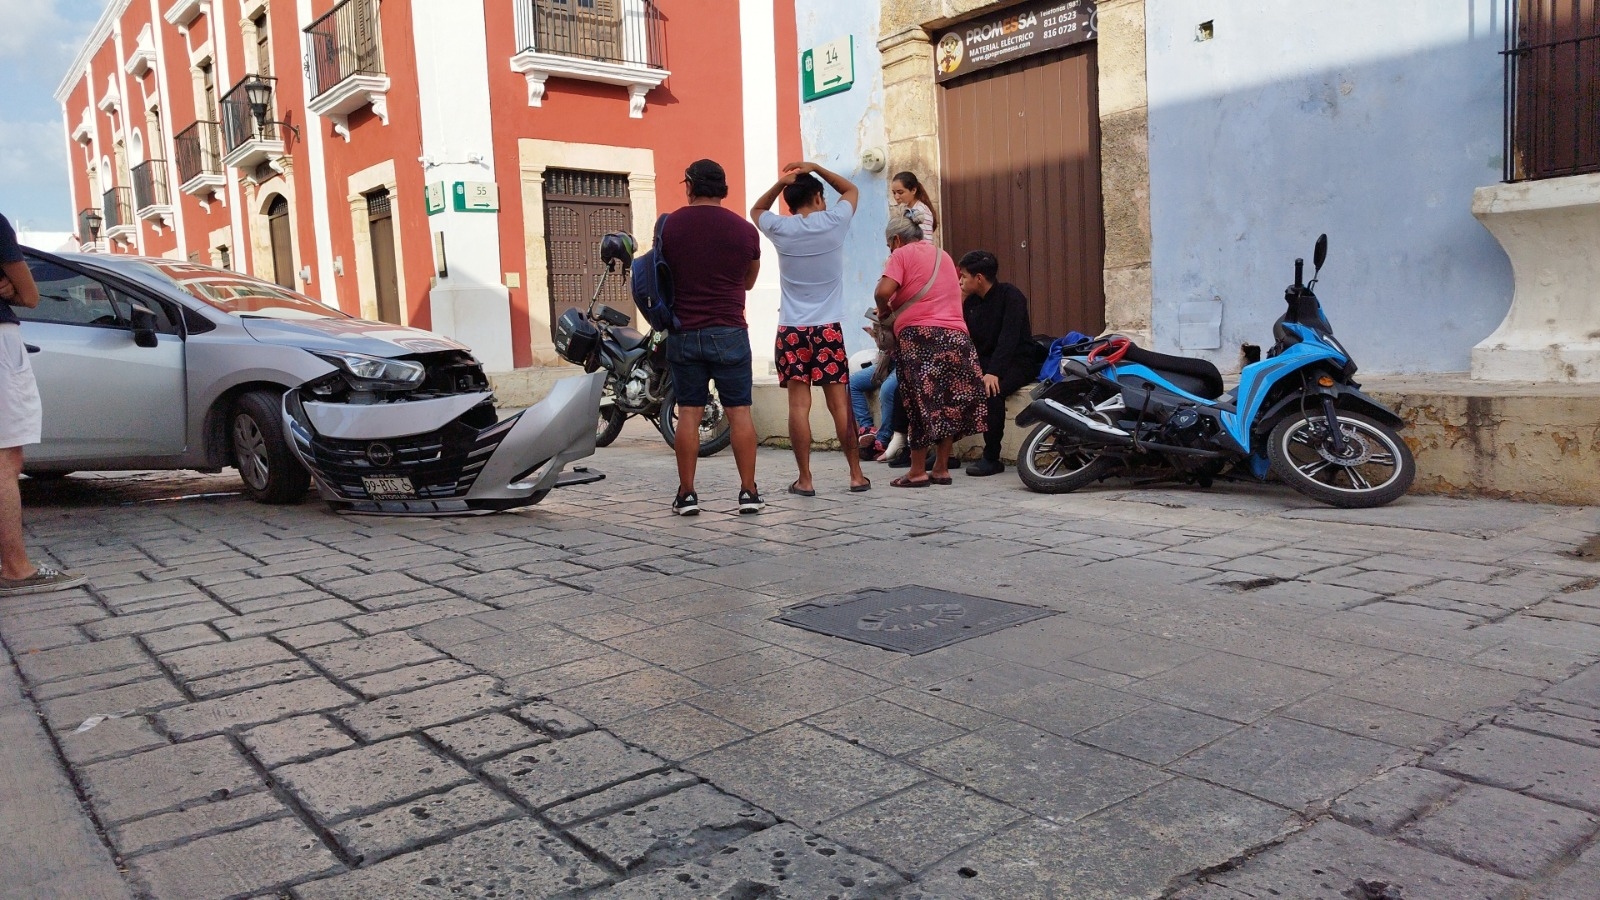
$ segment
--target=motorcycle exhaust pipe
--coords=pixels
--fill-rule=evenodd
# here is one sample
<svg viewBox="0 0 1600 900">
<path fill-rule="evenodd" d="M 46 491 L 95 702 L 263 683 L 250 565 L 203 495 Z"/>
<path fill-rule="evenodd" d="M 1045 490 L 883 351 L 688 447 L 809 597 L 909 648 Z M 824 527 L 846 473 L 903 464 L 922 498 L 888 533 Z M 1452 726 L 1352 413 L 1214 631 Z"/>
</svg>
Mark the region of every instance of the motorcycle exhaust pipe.
<svg viewBox="0 0 1600 900">
<path fill-rule="evenodd" d="M 1032 402 L 1017 418 L 1018 425 L 1029 425 L 1036 421 L 1043 421 L 1066 433 L 1083 440 L 1092 441 L 1119 447 L 1133 447 L 1133 437 L 1124 430 L 1090 418 L 1054 400 L 1042 399 Z"/>
</svg>

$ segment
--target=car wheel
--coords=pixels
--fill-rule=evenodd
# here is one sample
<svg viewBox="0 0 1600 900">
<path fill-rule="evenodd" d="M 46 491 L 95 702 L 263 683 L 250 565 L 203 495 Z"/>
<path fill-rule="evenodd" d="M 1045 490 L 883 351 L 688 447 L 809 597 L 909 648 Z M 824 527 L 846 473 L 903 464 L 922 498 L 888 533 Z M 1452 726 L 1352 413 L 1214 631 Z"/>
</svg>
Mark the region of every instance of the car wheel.
<svg viewBox="0 0 1600 900">
<path fill-rule="evenodd" d="M 230 419 L 230 431 L 235 462 L 243 480 L 246 493 L 256 501 L 269 504 L 297 503 L 304 498 L 310 485 L 310 476 L 289 447 L 283 430 L 278 396 L 266 391 L 255 391 L 238 398 Z"/>
</svg>

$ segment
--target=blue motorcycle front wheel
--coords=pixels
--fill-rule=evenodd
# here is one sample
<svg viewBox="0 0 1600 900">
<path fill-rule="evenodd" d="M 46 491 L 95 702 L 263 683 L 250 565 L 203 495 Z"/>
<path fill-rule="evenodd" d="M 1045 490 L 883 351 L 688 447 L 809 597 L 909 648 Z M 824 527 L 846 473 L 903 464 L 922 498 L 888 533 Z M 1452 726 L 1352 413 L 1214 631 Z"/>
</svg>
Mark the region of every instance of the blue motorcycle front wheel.
<svg viewBox="0 0 1600 900">
<path fill-rule="evenodd" d="M 1357 413 L 1340 410 L 1336 413 L 1341 446 L 1336 447 L 1325 415 L 1295 411 L 1278 423 L 1270 434 L 1268 451 L 1273 470 L 1279 478 L 1301 493 L 1320 502 L 1340 508 L 1367 508 L 1385 505 L 1406 494 L 1415 478 L 1416 466 L 1411 451 L 1393 428 Z"/>
</svg>

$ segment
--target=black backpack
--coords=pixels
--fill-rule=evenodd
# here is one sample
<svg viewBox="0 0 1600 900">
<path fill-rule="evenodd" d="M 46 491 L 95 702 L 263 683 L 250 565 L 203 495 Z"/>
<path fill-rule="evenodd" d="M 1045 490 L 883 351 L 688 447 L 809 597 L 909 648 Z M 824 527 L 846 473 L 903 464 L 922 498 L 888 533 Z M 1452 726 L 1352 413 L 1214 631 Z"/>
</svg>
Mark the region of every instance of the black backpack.
<svg viewBox="0 0 1600 900">
<path fill-rule="evenodd" d="M 663 233 L 669 214 L 661 214 L 654 227 L 652 249 L 632 261 L 631 286 L 634 303 L 642 316 L 656 332 L 682 328 L 673 310 L 674 294 L 672 273 L 664 257 Z"/>
</svg>

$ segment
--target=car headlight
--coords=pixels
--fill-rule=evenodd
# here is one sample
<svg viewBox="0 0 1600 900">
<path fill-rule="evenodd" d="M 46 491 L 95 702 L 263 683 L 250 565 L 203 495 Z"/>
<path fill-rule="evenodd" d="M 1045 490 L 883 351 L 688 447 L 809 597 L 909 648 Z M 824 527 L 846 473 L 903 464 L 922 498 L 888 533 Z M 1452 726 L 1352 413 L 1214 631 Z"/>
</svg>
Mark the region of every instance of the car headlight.
<svg viewBox="0 0 1600 900">
<path fill-rule="evenodd" d="M 413 361 L 390 359 L 359 354 L 334 351 L 311 351 L 316 356 L 336 366 L 355 380 L 399 387 L 416 387 L 423 382 L 426 372 L 424 365 Z"/>
</svg>

